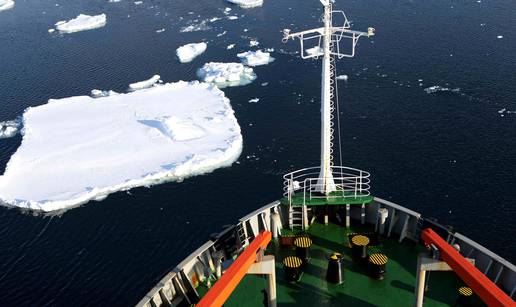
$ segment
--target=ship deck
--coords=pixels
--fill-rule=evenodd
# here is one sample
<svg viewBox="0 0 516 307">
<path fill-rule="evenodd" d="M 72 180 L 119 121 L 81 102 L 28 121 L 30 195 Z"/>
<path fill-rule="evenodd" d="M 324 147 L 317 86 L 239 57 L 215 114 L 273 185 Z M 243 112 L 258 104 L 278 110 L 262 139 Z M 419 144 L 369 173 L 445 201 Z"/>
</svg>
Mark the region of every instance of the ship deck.
<svg viewBox="0 0 516 307">
<path fill-rule="evenodd" d="M 285 257 L 296 254 L 292 248 L 281 246 L 277 240 L 270 243 L 267 254 L 274 254 L 276 259 L 277 297 L 277 306 L 292 306 L 296 305 L 313 306 L 412 306 L 415 298 L 414 292 L 417 257 L 418 253 L 422 251 L 422 246 L 407 240 L 401 243 L 396 240 L 387 238 L 381 238 L 379 248 L 389 259 L 386 269 L 387 272 L 383 280 L 377 280 L 370 277 L 361 266 L 352 260 L 348 239 L 348 234 L 370 232 L 374 230 L 362 225 L 354 225 L 348 229 L 344 227 L 331 223 L 327 225 L 315 222 L 306 233 L 312 239 L 313 243 L 310 249 L 310 259 L 299 281 L 295 282 L 286 282 L 282 261 Z M 425 298 L 425 306 L 447 306 L 454 305 L 457 298 L 457 290 L 462 284 L 453 272 L 432 272 L 429 279 L 427 292 Z M 262 290 L 266 289 L 266 278 L 259 275 L 247 275 L 233 293 L 224 306 L 263 306 L 266 299 Z M 344 282 L 339 285 L 331 284 L 326 281 L 327 256 L 335 251 L 344 254 Z M 201 297 L 207 290 L 203 285 L 197 289 Z"/>
</svg>

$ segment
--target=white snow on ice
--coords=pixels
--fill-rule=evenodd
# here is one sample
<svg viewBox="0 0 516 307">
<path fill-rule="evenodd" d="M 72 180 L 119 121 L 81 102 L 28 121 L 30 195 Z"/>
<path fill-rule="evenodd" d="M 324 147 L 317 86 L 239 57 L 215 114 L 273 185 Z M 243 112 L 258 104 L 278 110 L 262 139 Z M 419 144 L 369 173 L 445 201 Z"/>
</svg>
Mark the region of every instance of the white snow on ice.
<svg viewBox="0 0 516 307">
<path fill-rule="evenodd" d="M 149 79 L 142 81 L 130 84 L 129 86 L 129 90 L 133 91 L 148 88 L 154 86 L 160 80 L 160 76 L 159 75 L 155 75 Z"/>
<path fill-rule="evenodd" d="M 206 83 L 180 81 L 129 93 L 93 99 L 87 96 L 80 96 L 51 100 L 45 105 L 29 108 L 23 114 L 24 130 L 22 143 L 7 165 L 4 175 L 0 176 L 0 200 L 9 205 L 37 210 L 50 211 L 73 207 L 94 199 L 101 199 L 114 192 L 140 186 L 147 186 L 167 181 L 180 181 L 184 178 L 212 171 L 217 168 L 231 165 L 239 157 L 242 147 L 242 138 L 239 126 L 229 101 L 217 87 Z"/>
<path fill-rule="evenodd" d="M 60 21 L 55 24 L 57 30 L 63 33 L 70 33 L 88 30 L 99 28 L 105 26 L 106 22 L 106 15 L 102 14 L 93 16 L 81 14 L 75 18 L 68 21 Z"/>
<path fill-rule="evenodd" d="M 269 52 L 264 52 L 260 50 L 256 51 L 249 51 L 237 54 L 238 58 L 239 57 L 243 64 L 250 66 L 257 66 L 269 64 L 275 60 L 273 57 L 271 57 Z"/>
<path fill-rule="evenodd" d="M 228 86 L 239 86 L 249 84 L 257 78 L 252 68 L 244 66 L 240 63 L 227 63 L 211 62 L 206 64 L 197 71 L 197 74 L 202 81 L 216 84 L 218 87 L 222 88 Z"/>
<path fill-rule="evenodd" d="M 207 44 L 203 42 L 199 43 L 192 43 L 184 45 L 176 49 L 176 54 L 178 57 L 180 62 L 183 63 L 191 62 L 194 58 L 201 54 L 206 50 L 207 46 Z"/>
<path fill-rule="evenodd" d="M 0 0 L 0 11 L 3 11 L 8 10 L 14 7 L 15 3 L 14 1 L 10 0 Z"/>
<path fill-rule="evenodd" d="M 229 2 L 238 5 L 243 8 L 249 8 L 261 6 L 263 5 L 263 0 L 226 0 Z"/>
</svg>

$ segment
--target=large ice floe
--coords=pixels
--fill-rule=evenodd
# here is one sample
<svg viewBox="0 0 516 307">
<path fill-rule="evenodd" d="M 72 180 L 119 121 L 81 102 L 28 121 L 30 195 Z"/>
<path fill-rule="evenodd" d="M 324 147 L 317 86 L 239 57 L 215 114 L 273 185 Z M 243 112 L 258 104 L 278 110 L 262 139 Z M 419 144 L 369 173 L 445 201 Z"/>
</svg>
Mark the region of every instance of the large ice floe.
<svg viewBox="0 0 516 307">
<path fill-rule="evenodd" d="M 263 0 L 226 0 L 229 2 L 238 5 L 243 8 L 249 8 L 261 6 L 263 5 Z"/>
<path fill-rule="evenodd" d="M 70 33 L 88 30 L 94 29 L 102 27 L 106 24 L 106 15 L 102 14 L 93 16 L 81 14 L 75 18 L 68 21 L 60 21 L 55 24 L 57 30 L 63 33 Z"/>
<path fill-rule="evenodd" d="M 236 86 L 247 85 L 256 79 L 256 75 L 252 68 L 244 66 L 240 63 L 227 63 L 211 62 L 203 65 L 197 72 L 198 77 L 203 81 L 213 83 L 221 88 L 229 86 Z"/>
<path fill-rule="evenodd" d="M 238 58 L 239 57 L 243 64 L 250 66 L 257 66 L 269 64 L 275 60 L 273 57 L 271 57 L 269 52 L 264 52 L 260 50 L 256 51 L 249 51 L 237 54 Z"/>
<path fill-rule="evenodd" d="M 239 157 L 242 147 L 241 131 L 229 101 L 221 90 L 212 84 L 180 81 L 124 94 L 95 98 L 80 96 L 51 100 L 45 105 L 29 108 L 23 114 L 24 130 L 21 144 L 6 166 L 5 174 L 0 177 L 0 198 L 4 204 L 37 210 L 50 211 L 72 207 L 94 199 L 101 199 L 114 192 L 140 186 L 147 186 L 167 181 L 179 181 L 184 178 L 212 171 L 217 168 L 231 165 Z"/>
<path fill-rule="evenodd" d="M 184 45 L 178 48 L 177 48 L 176 52 L 177 58 L 178 56 L 180 62 L 183 63 L 191 62 L 194 58 L 203 53 L 207 48 L 207 44 L 203 42 L 199 43 L 192 43 Z"/>
<path fill-rule="evenodd" d="M 15 3 L 14 1 L 10 0 L 0 0 L 0 11 L 3 11 L 8 10 L 14 7 Z"/>
</svg>

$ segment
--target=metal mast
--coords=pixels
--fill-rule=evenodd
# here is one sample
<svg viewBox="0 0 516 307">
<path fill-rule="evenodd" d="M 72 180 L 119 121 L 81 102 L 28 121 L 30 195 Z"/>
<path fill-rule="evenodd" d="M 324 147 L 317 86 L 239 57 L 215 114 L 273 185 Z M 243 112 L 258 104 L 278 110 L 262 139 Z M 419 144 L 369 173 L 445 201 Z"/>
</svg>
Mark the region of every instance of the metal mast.
<svg viewBox="0 0 516 307">
<path fill-rule="evenodd" d="M 374 35 L 374 28 L 368 28 L 368 32 L 362 32 L 350 30 L 350 24 L 346 16 L 343 11 L 333 11 L 331 3 L 327 0 L 320 0 L 324 7 L 324 13 L 322 17 L 323 27 L 290 34 L 290 29 L 285 29 L 283 41 L 285 42 L 289 39 L 299 38 L 301 47 L 301 57 L 304 59 L 322 57 L 321 92 L 321 153 L 320 170 L 315 190 L 316 191 L 327 195 L 332 192 L 337 190 L 334 180 L 332 170 L 333 164 L 332 147 L 334 126 L 333 119 L 335 89 L 334 84 L 335 71 L 334 58 L 353 57 L 355 53 L 355 47 L 360 36 L 370 36 Z M 351 53 L 340 52 L 340 44 L 343 39 L 349 39 L 351 43 Z M 335 14 L 340 15 L 344 18 L 343 26 L 337 27 L 332 26 L 332 19 Z M 313 48 L 304 50 L 304 43 L 309 40 L 318 40 L 318 44 Z"/>
</svg>

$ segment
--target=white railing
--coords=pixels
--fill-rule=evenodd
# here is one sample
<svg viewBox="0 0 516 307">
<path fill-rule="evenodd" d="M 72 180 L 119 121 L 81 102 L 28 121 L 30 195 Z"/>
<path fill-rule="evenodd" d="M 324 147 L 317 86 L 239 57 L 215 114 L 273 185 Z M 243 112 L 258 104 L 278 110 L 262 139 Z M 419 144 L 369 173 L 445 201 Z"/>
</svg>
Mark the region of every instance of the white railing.
<svg viewBox="0 0 516 307">
<path fill-rule="evenodd" d="M 370 173 L 368 172 L 353 168 L 340 166 L 332 166 L 331 168 L 336 188 L 336 191 L 329 195 L 325 195 L 315 192 L 321 190 L 320 184 L 318 183 L 319 179 L 320 167 L 313 167 L 301 169 L 287 174 L 283 176 L 284 180 L 284 195 L 291 205 L 293 196 L 303 196 L 303 204 L 310 200 L 318 198 L 330 199 L 333 198 L 354 198 L 368 196 L 370 195 Z"/>
</svg>

